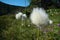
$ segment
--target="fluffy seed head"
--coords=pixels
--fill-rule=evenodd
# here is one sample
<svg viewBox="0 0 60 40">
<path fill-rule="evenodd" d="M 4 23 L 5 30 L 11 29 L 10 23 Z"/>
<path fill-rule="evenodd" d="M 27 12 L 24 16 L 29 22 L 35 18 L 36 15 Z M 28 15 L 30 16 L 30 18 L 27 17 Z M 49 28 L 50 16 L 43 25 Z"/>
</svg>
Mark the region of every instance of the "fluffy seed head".
<svg viewBox="0 0 60 40">
<path fill-rule="evenodd" d="M 30 16 L 31 22 L 36 25 L 44 25 L 48 24 L 49 19 L 47 14 L 43 8 L 33 8 L 32 12 Z"/>
</svg>

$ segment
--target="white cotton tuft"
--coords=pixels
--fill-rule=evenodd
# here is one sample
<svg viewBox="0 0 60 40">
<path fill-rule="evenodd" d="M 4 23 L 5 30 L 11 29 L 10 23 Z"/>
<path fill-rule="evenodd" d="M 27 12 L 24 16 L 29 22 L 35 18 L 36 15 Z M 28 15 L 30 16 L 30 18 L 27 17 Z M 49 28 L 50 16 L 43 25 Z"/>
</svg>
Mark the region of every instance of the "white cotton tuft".
<svg viewBox="0 0 60 40">
<path fill-rule="evenodd" d="M 25 14 L 21 15 L 26 18 L 27 18 L 27 15 Z"/>
<path fill-rule="evenodd" d="M 37 26 L 42 25 L 47 25 L 49 20 L 49 19 L 47 14 L 43 8 L 33 8 L 33 10 L 30 16 L 30 19 L 33 24 Z"/>
<path fill-rule="evenodd" d="M 27 17 L 27 15 L 25 14 L 22 15 L 22 20 L 25 20 Z"/>
<path fill-rule="evenodd" d="M 49 24 L 53 24 L 53 21 L 51 20 L 49 20 Z"/>
<path fill-rule="evenodd" d="M 21 12 L 19 12 L 19 13 L 15 15 L 16 19 L 21 19 L 21 17 L 23 13 Z"/>
</svg>

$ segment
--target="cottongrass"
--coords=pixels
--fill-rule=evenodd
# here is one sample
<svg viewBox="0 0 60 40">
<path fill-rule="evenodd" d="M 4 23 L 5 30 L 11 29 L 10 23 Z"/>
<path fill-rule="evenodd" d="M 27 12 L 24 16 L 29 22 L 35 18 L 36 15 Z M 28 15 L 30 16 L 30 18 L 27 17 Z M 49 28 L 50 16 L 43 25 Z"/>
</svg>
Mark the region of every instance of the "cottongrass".
<svg viewBox="0 0 60 40">
<path fill-rule="evenodd" d="M 25 22 L 22 22 L 22 20 L 17 20 L 12 17 L 14 16 L 9 15 L 11 16 L 6 15 L 4 16 L 0 16 L 0 40 L 60 40 L 60 27 L 56 24 L 59 24 L 60 20 L 58 19 L 60 19 L 60 15 L 53 15 L 53 18 L 51 15 L 50 17 L 53 21 L 54 22 L 53 25 L 50 25 L 45 28 L 49 30 L 47 31 L 49 32 L 43 33 L 43 31 L 40 31 L 40 30 L 36 28 L 36 26 L 31 23 L 29 19 L 23 21 Z M 21 26 L 21 23 L 24 23 L 24 26 Z M 30 27 L 27 26 L 30 24 Z M 60 14 L 59 12 L 58 14 Z M 53 12 L 52 11 L 52 13 L 53 13 Z M 50 13 L 49 12 L 49 14 L 50 14 Z"/>
</svg>

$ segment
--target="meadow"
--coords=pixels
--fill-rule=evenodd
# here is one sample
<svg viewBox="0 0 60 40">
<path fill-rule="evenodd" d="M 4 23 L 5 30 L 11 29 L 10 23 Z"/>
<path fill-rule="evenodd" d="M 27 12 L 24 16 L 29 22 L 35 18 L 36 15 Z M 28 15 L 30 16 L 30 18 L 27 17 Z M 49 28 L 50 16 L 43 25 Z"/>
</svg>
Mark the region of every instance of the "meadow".
<svg viewBox="0 0 60 40">
<path fill-rule="evenodd" d="M 53 24 L 49 25 L 46 27 L 44 28 L 48 31 L 45 33 L 42 31 L 41 31 L 37 28 L 36 27 L 36 26 L 32 24 L 29 18 L 27 18 L 27 19 L 23 21 L 20 19 L 21 20 L 16 20 L 15 17 L 16 16 L 12 14 L 10 15 L 6 15 L 0 16 L 0 40 L 60 40 L 60 9 L 50 9 L 46 10 L 48 14 L 50 19 L 53 20 Z"/>
</svg>

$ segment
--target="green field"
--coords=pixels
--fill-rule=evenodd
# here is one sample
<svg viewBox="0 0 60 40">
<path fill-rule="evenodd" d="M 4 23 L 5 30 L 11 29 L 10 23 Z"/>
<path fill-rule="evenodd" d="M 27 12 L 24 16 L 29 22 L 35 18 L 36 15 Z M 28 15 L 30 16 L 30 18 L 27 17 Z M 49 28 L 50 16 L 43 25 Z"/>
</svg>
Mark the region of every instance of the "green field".
<svg viewBox="0 0 60 40">
<path fill-rule="evenodd" d="M 10 14 L 12 15 L 6 15 L 0 16 L 0 40 L 60 40 L 60 26 L 57 24 L 60 24 L 60 9 L 48 9 L 47 12 L 49 15 L 49 17 L 52 21 L 53 19 L 53 24 L 52 25 L 48 25 L 46 28 L 47 32 L 45 34 L 42 30 L 41 32 L 38 28 L 37 29 L 35 25 L 31 24 L 30 20 L 29 19 L 28 17 L 27 19 L 23 21 L 21 20 L 17 20 L 15 19 L 15 15 Z"/>
</svg>

